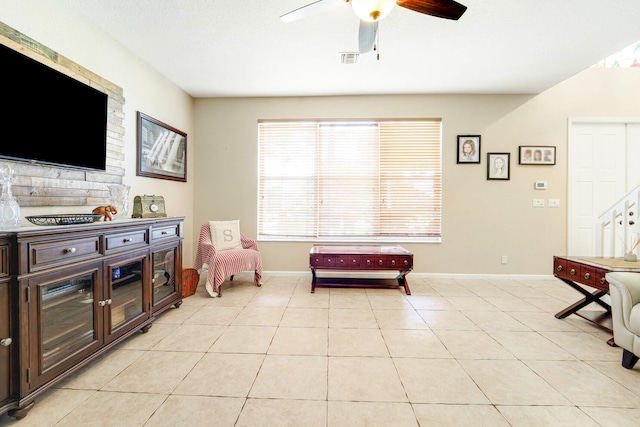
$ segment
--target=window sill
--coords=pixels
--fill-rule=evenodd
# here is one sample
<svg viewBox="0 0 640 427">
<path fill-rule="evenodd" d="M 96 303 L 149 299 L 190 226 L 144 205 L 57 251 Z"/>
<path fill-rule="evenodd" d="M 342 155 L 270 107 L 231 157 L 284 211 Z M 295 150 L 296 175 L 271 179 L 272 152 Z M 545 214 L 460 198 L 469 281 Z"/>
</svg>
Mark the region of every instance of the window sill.
<svg viewBox="0 0 640 427">
<path fill-rule="evenodd" d="M 317 244 L 321 244 L 325 243 L 330 244 L 362 244 L 407 243 L 418 243 L 437 244 L 442 242 L 442 237 L 404 237 L 366 238 L 337 238 L 333 239 L 327 238 L 314 238 L 292 237 L 285 237 L 259 236 L 257 240 L 259 242 L 309 242 Z"/>
</svg>

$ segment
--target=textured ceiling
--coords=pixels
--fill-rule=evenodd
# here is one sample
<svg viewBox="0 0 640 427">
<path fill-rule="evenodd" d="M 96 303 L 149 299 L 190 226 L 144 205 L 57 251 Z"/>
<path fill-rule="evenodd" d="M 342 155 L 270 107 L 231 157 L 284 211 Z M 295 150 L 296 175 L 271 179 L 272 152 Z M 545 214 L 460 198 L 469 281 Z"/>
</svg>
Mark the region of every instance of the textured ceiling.
<svg viewBox="0 0 640 427">
<path fill-rule="evenodd" d="M 303 96 L 377 94 L 482 93 L 539 93 L 640 39 L 640 6 L 638 0 L 457 0 L 469 8 L 459 21 L 440 19 L 397 7 L 380 24 L 379 61 L 374 53 L 363 55 L 359 64 L 345 65 L 340 63 L 338 53 L 356 51 L 359 21 L 347 3 L 314 16 L 288 23 L 281 22 L 279 16 L 314 0 L 57 0 L 60 4 L 72 8 L 109 34 L 194 97 Z"/>
</svg>

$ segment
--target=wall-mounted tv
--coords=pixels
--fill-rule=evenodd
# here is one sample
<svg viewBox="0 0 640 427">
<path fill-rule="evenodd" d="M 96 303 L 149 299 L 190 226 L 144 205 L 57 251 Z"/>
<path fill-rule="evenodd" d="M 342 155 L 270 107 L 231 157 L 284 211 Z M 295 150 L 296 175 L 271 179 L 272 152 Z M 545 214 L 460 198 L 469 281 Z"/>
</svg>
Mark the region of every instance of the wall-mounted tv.
<svg viewBox="0 0 640 427">
<path fill-rule="evenodd" d="M 2 69 L 2 81 L 5 88 L 2 92 L 0 104 L 0 159 L 4 159 L 56 166 L 102 171 L 106 171 L 107 107 L 108 95 L 79 81 L 22 54 L 4 45 L 0 45 L 0 65 Z"/>
</svg>

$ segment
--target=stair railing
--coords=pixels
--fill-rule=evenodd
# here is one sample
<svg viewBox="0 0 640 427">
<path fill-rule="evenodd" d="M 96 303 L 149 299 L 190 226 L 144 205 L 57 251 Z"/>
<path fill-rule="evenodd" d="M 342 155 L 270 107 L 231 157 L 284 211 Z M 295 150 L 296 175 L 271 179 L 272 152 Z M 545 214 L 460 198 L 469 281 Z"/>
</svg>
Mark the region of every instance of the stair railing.
<svg viewBox="0 0 640 427">
<path fill-rule="evenodd" d="M 634 244 L 629 239 L 634 233 L 638 233 L 636 227 L 634 227 L 639 220 L 640 194 L 640 184 L 626 194 L 598 217 L 597 231 L 596 236 L 596 255 L 602 257 L 621 257 L 626 252 L 632 248 L 629 246 Z"/>
</svg>

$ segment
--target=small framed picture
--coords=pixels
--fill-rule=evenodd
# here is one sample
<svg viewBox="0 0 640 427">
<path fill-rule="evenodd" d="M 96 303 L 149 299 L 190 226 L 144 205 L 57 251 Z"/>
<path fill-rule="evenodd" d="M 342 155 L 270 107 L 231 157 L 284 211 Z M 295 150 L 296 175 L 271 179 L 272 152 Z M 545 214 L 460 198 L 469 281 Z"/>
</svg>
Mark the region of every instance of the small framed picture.
<svg viewBox="0 0 640 427">
<path fill-rule="evenodd" d="M 458 135 L 457 140 L 457 163 L 480 163 L 480 151 L 481 135 Z"/>
<path fill-rule="evenodd" d="M 510 180 L 510 153 L 487 153 L 487 180 Z"/>
<path fill-rule="evenodd" d="M 519 164 L 524 165 L 556 165 L 556 146 L 519 146 Z"/>
</svg>

